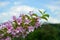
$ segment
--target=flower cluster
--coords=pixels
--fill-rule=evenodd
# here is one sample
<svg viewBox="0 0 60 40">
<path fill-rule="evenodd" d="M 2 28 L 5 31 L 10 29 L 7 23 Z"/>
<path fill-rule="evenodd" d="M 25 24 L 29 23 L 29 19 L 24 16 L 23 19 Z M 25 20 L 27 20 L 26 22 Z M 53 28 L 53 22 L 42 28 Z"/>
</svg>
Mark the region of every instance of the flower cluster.
<svg viewBox="0 0 60 40">
<path fill-rule="evenodd" d="M 10 21 L 0 24 L 0 40 L 11 40 L 11 38 L 15 37 L 19 37 L 20 36 L 24 38 L 26 38 L 24 37 L 28 35 L 26 34 L 30 34 L 28 33 L 32 32 L 40 26 L 40 17 L 38 15 L 31 12 L 28 13 L 30 14 L 27 14 L 23 15 L 25 14 L 20 15 L 17 19 L 16 16 L 13 16 L 13 21 Z"/>
<path fill-rule="evenodd" d="M 10 40 L 15 37 L 21 37 L 25 38 L 27 35 L 28 34 L 31 32 L 33 32 L 33 31 L 41 26 L 41 21 L 40 23 L 41 18 L 47 20 L 47 16 L 48 17 L 50 16 L 47 14 L 44 13 L 46 12 L 43 12 L 39 10 L 39 11 L 42 15 L 43 16 L 39 16 L 31 11 L 30 10 L 29 14 L 21 14 L 18 18 L 15 16 L 12 17 L 13 21 L 3 22 L 5 23 L 0 24 L 0 40 Z"/>
</svg>

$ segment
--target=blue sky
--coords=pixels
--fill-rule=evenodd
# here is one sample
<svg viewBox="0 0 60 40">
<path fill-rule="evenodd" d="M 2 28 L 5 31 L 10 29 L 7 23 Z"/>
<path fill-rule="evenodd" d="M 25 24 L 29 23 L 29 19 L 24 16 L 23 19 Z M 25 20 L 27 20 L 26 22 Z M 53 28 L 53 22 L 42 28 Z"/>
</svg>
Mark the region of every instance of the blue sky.
<svg viewBox="0 0 60 40">
<path fill-rule="evenodd" d="M 11 19 L 13 15 L 16 15 L 17 16 L 21 13 L 28 12 L 32 10 L 33 12 L 33 10 L 37 12 L 38 8 L 39 9 L 44 11 L 45 9 L 50 16 L 48 20 L 48 22 L 55 23 L 60 23 L 60 0 L 0 0 L 0 23 L 2 23 L 6 21 Z"/>
</svg>

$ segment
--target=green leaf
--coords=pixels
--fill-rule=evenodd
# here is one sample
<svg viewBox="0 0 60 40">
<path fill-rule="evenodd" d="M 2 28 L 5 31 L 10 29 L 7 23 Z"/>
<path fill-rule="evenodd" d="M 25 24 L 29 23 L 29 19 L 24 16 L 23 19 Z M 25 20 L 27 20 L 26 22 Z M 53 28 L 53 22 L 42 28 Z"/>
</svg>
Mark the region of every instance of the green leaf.
<svg viewBox="0 0 60 40">
<path fill-rule="evenodd" d="M 46 17 L 42 16 L 43 17 L 39 17 L 46 20 L 48 20 Z"/>
<path fill-rule="evenodd" d="M 36 21 L 33 17 L 31 20 L 32 20 L 30 23 L 30 25 L 34 26 Z"/>
<path fill-rule="evenodd" d="M 38 11 L 43 15 L 43 12 L 39 10 Z"/>
<path fill-rule="evenodd" d="M 1 29 L 0 31 L 0 34 L 4 33 Z"/>
<path fill-rule="evenodd" d="M 37 18 L 38 15 L 34 13 L 33 15 L 32 13 L 32 16 L 36 16 Z"/>
<path fill-rule="evenodd" d="M 49 15 L 47 14 L 42 15 L 49 18 Z"/>
<path fill-rule="evenodd" d="M 17 23 L 16 21 L 12 23 L 12 24 L 14 28 L 15 29 L 16 29 L 18 24 Z"/>
<path fill-rule="evenodd" d="M 49 18 L 49 15 L 44 13 L 46 13 L 46 11 L 43 12 L 39 10 L 39 11 L 42 15 L 40 18 L 47 20 L 48 20 L 47 17 Z"/>
<path fill-rule="evenodd" d="M 27 15 L 24 16 L 27 17 L 29 19 L 31 18 Z"/>
<path fill-rule="evenodd" d="M 23 21 L 21 24 L 22 27 L 25 27 L 25 25 Z"/>
</svg>

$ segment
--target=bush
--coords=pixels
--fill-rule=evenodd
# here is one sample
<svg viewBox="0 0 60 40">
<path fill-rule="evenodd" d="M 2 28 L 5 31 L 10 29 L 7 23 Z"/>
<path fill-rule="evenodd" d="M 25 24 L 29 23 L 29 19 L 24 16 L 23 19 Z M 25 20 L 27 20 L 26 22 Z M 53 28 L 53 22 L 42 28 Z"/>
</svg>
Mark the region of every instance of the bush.
<svg viewBox="0 0 60 40">
<path fill-rule="evenodd" d="M 26 38 L 26 40 L 60 40 L 59 31 L 57 28 L 52 25 L 43 25 L 41 26 L 43 27 L 39 28 L 33 32 L 30 33 Z"/>
</svg>

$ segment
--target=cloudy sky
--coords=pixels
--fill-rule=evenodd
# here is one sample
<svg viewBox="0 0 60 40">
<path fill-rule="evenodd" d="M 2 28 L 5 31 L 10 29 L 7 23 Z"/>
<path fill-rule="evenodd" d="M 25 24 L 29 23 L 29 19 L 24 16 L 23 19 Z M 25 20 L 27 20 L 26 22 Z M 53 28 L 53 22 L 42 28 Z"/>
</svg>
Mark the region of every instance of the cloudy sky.
<svg viewBox="0 0 60 40">
<path fill-rule="evenodd" d="M 0 0 L 0 23 L 2 23 L 6 21 L 11 19 L 13 15 L 16 15 L 17 16 L 21 13 L 26 13 L 24 12 L 28 13 L 29 11 L 33 11 L 37 12 L 38 9 L 42 10 L 46 10 L 46 14 L 47 12 L 50 16 L 48 20 L 48 22 L 55 23 L 60 23 L 60 0 Z"/>
</svg>

